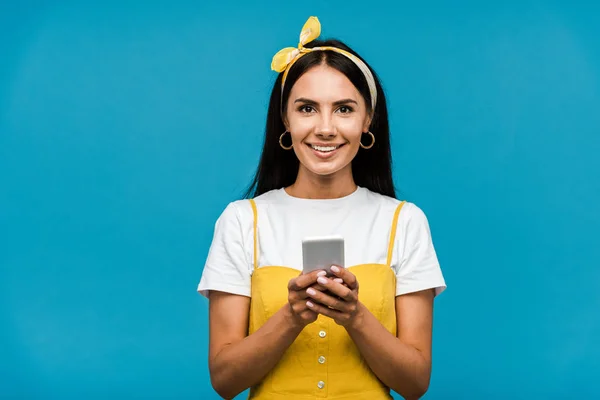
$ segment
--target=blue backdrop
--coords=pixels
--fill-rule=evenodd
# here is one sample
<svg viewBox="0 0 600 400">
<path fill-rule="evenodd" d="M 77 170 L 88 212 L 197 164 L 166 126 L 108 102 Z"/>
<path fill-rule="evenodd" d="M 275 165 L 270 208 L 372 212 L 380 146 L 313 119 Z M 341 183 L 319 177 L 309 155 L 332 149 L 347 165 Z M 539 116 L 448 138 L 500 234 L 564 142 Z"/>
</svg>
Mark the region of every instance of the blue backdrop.
<svg viewBox="0 0 600 400">
<path fill-rule="evenodd" d="M 581 398 L 600 397 L 600 341 L 599 246 L 600 210 L 600 49 L 599 6 L 537 1 L 456 2 L 319 1 L 314 4 L 180 1 L 158 2 L 1 2 L 0 17 L 0 398 L 217 398 L 210 385 L 207 363 L 207 302 L 195 292 L 217 218 L 228 202 L 237 199 L 250 180 L 259 157 L 269 92 L 276 76 L 269 68 L 272 55 L 282 47 L 297 45 L 299 30 L 309 15 L 320 17 L 324 36 L 344 39 L 370 62 L 382 79 L 389 101 L 396 180 L 401 196 L 419 205 L 428 215 L 435 244 L 449 288 L 435 302 L 434 367 L 428 399 Z"/>
</svg>

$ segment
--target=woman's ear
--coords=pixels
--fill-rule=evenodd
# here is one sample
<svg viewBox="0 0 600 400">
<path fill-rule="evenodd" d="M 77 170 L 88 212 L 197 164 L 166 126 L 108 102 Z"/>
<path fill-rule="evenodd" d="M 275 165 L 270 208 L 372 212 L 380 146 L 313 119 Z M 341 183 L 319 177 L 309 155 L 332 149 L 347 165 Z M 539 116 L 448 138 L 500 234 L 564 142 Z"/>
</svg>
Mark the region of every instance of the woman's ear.
<svg viewBox="0 0 600 400">
<path fill-rule="evenodd" d="M 372 115 L 370 114 L 366 117 L 362 132 L 366 132 L 370 131 L 370 128 L 372 120 Z"/>
<path fill-rule="evenodd" d="M 282 121 L 285 128 L 288 133 L 290 131 L 289 126 L 289 124 L 286 116 L 285 115 L 282 117 Z"/>
</svg>

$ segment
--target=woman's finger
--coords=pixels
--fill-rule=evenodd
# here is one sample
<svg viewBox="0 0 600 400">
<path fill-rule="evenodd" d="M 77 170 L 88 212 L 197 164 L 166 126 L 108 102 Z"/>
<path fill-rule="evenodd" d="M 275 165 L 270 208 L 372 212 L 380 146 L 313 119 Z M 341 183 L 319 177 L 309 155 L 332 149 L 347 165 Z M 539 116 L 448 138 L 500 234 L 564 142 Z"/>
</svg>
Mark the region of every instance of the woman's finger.
<svg viewBox="0 0 600 400">
<path fill-rule="evenodd" d="M 295 291 L 300 291 L 305 289 L 312 284 L 316 283 L 318 277 L 326 275 L 326 271 L 313 271 L 307 274 L 302 274 L 290 280 L 288 284 L 288 290 Z"/>
<path fill-rule="evenodd" d="M 309 300 L 307 303 L 307 307 L 311 310 L 319 314 L 321 314 L 331 318 L 335 320 L 340 320 L 343 315 L 343 313 L 339 311 L 333 309 L 321 304 Z"/>
<path fill-rule="evenodd" d="M 342 279 L 344 283 L 346 283 L 350 289 L 354 289 L 358 288 L 358 283 L 354 274 L 353 274 L 346 269 L 342 267 L 337 266 L 333 266 L 332 265 L 331 270 L 335 275 L 337 277 Z"/>
<path fill-rule="evenodd" d="M 348 286 L 335 282 L 331 279 L 323 277 L 318 277 L 317 282 L 323 286 L 325 286 L 328 291 L 335 297 L 339 297 L 346 301 L 356 301 L 356 294 Z"/>
<path fill-rule="evenodd" d="M 348 309 L 348 303 L 343 299 L 330 293 L 317 291 L 309 287 L 306 291 L 307 296 L 309 296 L 313 301 L 318 303 L 333 309 L 344 312 Z"/>
</svg>

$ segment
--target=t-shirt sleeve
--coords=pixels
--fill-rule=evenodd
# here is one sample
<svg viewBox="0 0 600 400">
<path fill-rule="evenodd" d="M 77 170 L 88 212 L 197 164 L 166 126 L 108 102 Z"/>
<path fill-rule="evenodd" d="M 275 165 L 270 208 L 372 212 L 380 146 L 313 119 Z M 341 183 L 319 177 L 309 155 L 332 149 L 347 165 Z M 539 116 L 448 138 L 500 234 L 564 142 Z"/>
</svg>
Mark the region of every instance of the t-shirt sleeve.
<svg viewBox="0 0 600 400">
<path fill-rule="evenodd" d="M 219 217 L 215 225 L 213 238 L 197 291 L 204 296 L 208 297 L 209 291 L 214 290 L 251 297 L 251 269 L 246 255 L 243 231 L 239 213 L 235 203 L 230 203 Z"/>
<path fill-rule="evenodd" d="M 399 234 L 396 239 L 398 248 L 401 253 L 398 258 L 398 266 L 396 272 L 396 296 L 428 289 L 434 288 L 436 296 L 446 289 L 446 284 L 441 270 L 433 243 L 427 218 L 423 211 L 413 203 L 405 204 L 406 209 L 401 211 L 404 215 L 403 229 L 399 228 Z"/>
</svg>

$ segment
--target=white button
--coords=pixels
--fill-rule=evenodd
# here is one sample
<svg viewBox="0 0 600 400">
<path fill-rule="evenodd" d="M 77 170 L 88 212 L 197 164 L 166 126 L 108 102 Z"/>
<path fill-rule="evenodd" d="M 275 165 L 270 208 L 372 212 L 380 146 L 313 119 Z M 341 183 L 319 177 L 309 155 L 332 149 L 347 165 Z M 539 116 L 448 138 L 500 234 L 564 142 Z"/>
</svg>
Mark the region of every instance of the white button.
<svg viewBox="0 0 600 400">
<path fill-rule="evenodd" d="M 325 363 L 326 359 L 324 356 L 320 356 L 318 359 L 318 362 L 321 364 Z"/>
<path fill-rule="evenodd" d="M 319 381 L 317 385 L 319 389 L 323 389 L 325 385 L 326 384 L 322 381 Z"/>
<path fill-rule="evenodd" d="M 326 332 L 324 331 L 320 331 L 319 334 L 320 337 L 323 338 L 326 336 Z"/>
</svg>

